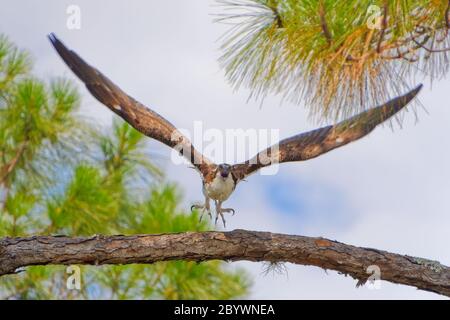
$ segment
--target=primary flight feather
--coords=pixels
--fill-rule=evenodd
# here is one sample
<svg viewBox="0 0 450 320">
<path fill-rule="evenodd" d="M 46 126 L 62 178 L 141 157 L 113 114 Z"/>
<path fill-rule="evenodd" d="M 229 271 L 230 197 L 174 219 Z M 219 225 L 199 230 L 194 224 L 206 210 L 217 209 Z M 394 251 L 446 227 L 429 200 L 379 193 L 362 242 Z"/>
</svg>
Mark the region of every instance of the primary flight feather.
<svg viewBox="0 0 450 320">
<path fill-rule="evenodd" d="M 89 91 L 96 99 L 122 118 L 137 130 L 147 136 L 155 139 L 176 150 L 190 161 L 201 175 L 205 200 L 204 205 L 194 205 L 191 209 L 195 208 L 200 209 L 211 217 L 210 200 L 214 200 L 216 208 L 216 223 L 220 215 L 225 226 L 224 213 L 230 212 L 234 214 L 234 210 L 230 208 L 222 208 L 222 203 L 229 198 L 238 183 L 251 174 L 264 167 L 277 163 L 308 160 L 359 139 L 370 133 L 378 125 L 392 117 L 409 103 L 418 93 L 422 89 L 422 84 L 401 97 L 395 98 L 380 106 L 368 110 L 334 125 L 327 126 L 307 132 L 282 140 L 278 144 L 263 151 L 243 163 L 233 165 L 225 164 L 215 164 L 195 149 L 189 139 L 181 134 L 174 125 L 127 94 L 99 71 L 87 63 L 73 51 L 67 48 L 54 34 L 50 34 L 49 39 L 62 59 L 86 86 Z"/>
</svg>

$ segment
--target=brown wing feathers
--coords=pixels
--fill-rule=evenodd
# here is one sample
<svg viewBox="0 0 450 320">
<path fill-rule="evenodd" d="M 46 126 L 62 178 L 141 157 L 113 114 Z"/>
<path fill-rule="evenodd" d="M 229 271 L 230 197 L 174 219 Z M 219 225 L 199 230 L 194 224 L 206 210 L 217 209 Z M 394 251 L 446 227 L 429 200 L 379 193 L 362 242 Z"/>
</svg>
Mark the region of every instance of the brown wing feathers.
<svg viewBox="0 0 450 320">
<path fill-rule="evenodd" d="M 331 125 L 285 139 L 279 142 L 276 154 L 272 155 L 270 148 L 243 163 L 232 166 L 232 174 L 236 180 L 240 180 L 263 167 L 276 163 L 307 160 L 321 155 L 327 152 L 361 138 L 368 134 L 378 125 L 389 119 L 408 104 L 418 93 L 423 85 L 419 85 L 415 89 L 380 106 L 366 111 L 332 126 Z M 72 70 L 84 83 L 94 97 L 124 119 L 136 129 L 144 134 L 161 142 L 173 148 L 183 143 L 185 153 L 181 152 L 202 174 L 204 178 L 211 175 L 216 165 L 212 163 L 195 149 L 187 138 L 180 134 L 172 124 L 155 112 L 147 108 L 124 92 L 103 74 L 88 64 L 73 51 L 69 50 L 54 34 L 50 34 L 49 39 L 61 57 Z M 267 161 L 268 157 L 273 160 Z"/>
<path fill-rule="evenodd" d="M 49 38 L 56 50 L 64 61 L 85 85 L 91 94 L 100 102 L 120 116 L 136 129 L 142 133 L 163 143 L 173 148 L 175 147 L 196 167 L 205 175 L 212 164 L 198 152 L 194 148 L 188 139 L 179 133 L 175 126 L 155 112 L 147 108 L 124 92 L 116 85 L 99 71 L 91 66 L 73 51 L 68 49 L 54 34 L 50 34 Z M 182 151 L 187 151 L 184 155 Z"/>
<path fill-rule="evenodd" d="M 389 119 L 408 104 L 418 93 L 421 89 L 423 85 L 420 85 L 404 95 L 391 100 L 385 104 L 361 113 L 355 116 L 345 120 L 333 126 L 328 126 L 294 136 L 283 140 L 278 143 L 278 151 L 274 158 L 277 163 L 296 161 L 304 161 L 321 155 L 336 148 L 343 146 L 351 142 L 359 139 L 367 135 L 378 125 Z M 267 166 L 274 163 L 260 160 L 273 156 L 270 148 L 244 163 L 233 165 L 232 170 L 235 177 L 240 180 L 263 167 Z"/>
</svg>

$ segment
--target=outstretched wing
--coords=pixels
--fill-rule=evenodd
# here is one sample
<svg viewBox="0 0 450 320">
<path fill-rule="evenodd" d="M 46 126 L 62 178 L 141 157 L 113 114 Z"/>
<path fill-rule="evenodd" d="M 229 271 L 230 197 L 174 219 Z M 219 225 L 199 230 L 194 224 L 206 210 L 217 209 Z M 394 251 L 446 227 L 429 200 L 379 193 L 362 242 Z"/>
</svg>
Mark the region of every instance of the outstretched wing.
<svg viewBox="0 0 450 320">
<path fill-rule="evenodd" d="M 370 109 L 355 116 L 333 125 L 328 126 L 304 133 L 282 140 L 277 144 L 259 153 L 254 157 L 246 162 L 234 165 L 231 171 L 237 181 L 241 180 L 263 167 L 276 163 L 308 160 L 319 156 L 327 152 L 359 139 L 367 135 L 379 124 L 389 119 L 407 105 L 418 93 L 423 85 L 419 85 L 415 89 L 380 106 Z"/>
<path fill-rule="evenodd" d="M 68 49 L 52 32 L 49 38 L 54 47 L 64 61 L 85 85 L 89 91 L 96 99 L 122 118 L 137 130 L 149 137 L 153 138 L 180 152 L 184 156 L 205 176 L 211 169 L 214 165 L 194 148 L 189 140 L 178 131 L 171 123 L 155 112 L 149 109 L 128 95 L 99 71 L 87 63 L 73 51 Z"/>
</svg>

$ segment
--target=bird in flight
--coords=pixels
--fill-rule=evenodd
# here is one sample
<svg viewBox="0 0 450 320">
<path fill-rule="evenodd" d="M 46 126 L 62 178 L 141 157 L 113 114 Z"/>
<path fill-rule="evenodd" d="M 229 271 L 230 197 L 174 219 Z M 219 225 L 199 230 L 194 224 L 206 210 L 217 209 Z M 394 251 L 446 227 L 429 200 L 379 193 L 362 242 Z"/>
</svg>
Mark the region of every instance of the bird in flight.
<svg viewBox="0 0 450 320">
<path fill-rule="evenodd" d="M 215 223 L 221 217 L 225 228 L 224 213 L 235 213 L 234 209 L 222 207 L 223 202 L 228 199 L 235 189 L 237 184 L 253 173 L 264 167 L 277 163 L 309 160 L 368 135 L 378 125 L 384 122 L 393 116 L 408 104 L 418 93 L 423 86 L 420 85 L 404 95 L 395 98 L 380 106 L 375 107 L 340 122 L 290 137 L 259 153 L 245 162 L 232 165 L 224 163 L 216 164 L 197 151 L 189 140 L 177 130 L 175 126 L 154 111 L 146 107 L 123 91 L 115 84 L 98 70 L 87 63 L 76 53 L 68 48 L 52 33 L 48 36 L 55 49 L 64 61 L 84 84 L 88 90 L 96 99 L 122 118 L 137 130 L 149 137 L 155 139 L 176 150 L 189 161 L 197 170 L 202 178 L 205 200 L 204 204 L 191 206 L 191 211 L 195 208 L 201 210 L 201 219 L 204 213 L 208 214 L 212 220 L 210 201 L 214 200 L 216 212 Z"/>
</svg>

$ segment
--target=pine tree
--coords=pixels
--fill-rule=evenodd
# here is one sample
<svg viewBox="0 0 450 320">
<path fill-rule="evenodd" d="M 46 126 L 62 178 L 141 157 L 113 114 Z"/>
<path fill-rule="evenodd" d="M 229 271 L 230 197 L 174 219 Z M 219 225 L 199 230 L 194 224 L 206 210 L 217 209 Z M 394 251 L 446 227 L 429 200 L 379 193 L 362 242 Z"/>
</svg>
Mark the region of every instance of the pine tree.
<svg viewBox="0 0 450 320">
<path fill-rule="evenodd" d="M 180 196 L 177 186 L 165 182 L 162 172 L 150 162 L 151 156 L 144 147 L 146 138 L 124 122 L 114 122 L 112 130 L 99 131 L 86 119 L 81 118 L 76 111 L 81 102 L 75 86 L 67 80 L 59 79 L 47 83 L 31 75 L 32 62 L 28 54 L 16 48 L 5 36 L 0 36 L 0 236 L 53 235 L 63 234 L 72 236 L 100 234 L 122 234 L 155 233 L 205 230 L 209 228 L 207 222 L 199 223 L 198 213 L 188 214 L 178 206 Z M 249 285 L 247 275 L 241 270 L 229 270 L 222 261 L 200 263 L 178 261 L 144 265 L 116 266 L 81 266 L 81 290 L 68 290 L 66 266 L 29 267 L 22 273 L 0 277 L 0 299 L 88 299 L 95 298 L 134 299 L 228 299 L 246 295 Z"/>
<path fill-rule="evenodd" d="M 328 0 L 217 0 L 224 8 L 223 13 L 219 14 L 217 20 L 233 25 L 223 38 L 221 63 L 231 83 L 237 88 L 245 86 L 251 89 L 253 97 L 263 97 L 270 93 L 278 94 L 297 103 L 303 100 L 314 120 L 343 118 L 386 101 L 393 96 L 402 94 L 415 85 L 414 76 L 418 75 L 435 79 L 447 74 L 448 68 L 450 0 L 422 0 L 418 1 L 398 0 L 348 0 L 344 1 Z"/>
</svg>

